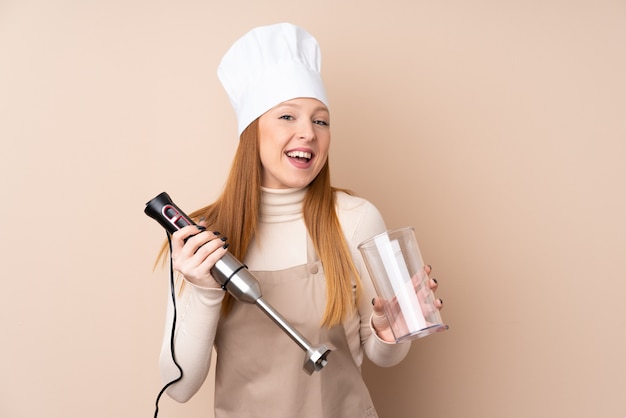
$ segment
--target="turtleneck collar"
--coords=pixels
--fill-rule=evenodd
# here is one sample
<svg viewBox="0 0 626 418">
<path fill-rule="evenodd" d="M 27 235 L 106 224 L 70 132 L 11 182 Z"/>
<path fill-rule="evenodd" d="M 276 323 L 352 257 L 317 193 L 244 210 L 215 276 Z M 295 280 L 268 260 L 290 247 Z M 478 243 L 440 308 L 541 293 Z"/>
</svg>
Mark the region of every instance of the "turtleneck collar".
<svg viewBox="0 0 626 418">
<path fill-rule="evenodd" d="M 307 188 L 273 189 L 262 187 L 260 217 L 260 221 L 266 223 L 273 223 L 293 221 L 302 218 L 302 207 Z"/>
</svg>

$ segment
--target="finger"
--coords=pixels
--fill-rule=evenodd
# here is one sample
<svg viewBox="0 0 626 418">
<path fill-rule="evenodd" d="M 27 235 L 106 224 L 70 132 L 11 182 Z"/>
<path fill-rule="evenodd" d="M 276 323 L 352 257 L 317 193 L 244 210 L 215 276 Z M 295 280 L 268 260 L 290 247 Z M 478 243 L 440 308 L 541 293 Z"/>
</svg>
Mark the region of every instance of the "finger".
<svg viewBox="0 0 626 418">
<path fill-rule="evenodd" d="M 200 226 L 194 226 L 195 231 L 191 231 L 185 236 L 183 250 L 185 253 L 190 255 L 195 253 L 200 246 L 209 241 L 213 238 L 211 233 L 207 232 L 205 227 Z"/>
<path fill-rule="evenodd" d="M 438 288 L 438 282 L 436 278 L 431 278 L 429 281 L 429 286 L 432 291 L 436 291 Z"/>
<path fill-rule="evenodd" d="M 432 271 L 432 266 L 428 264 L 424 266 L 424 271 L 425 269 L 427 276 L 428 274 L 429 276 Z"/>
<path fill-rule="evenodd" d="M 372 299 L 373 310 L 375 315 L 379 316 L 384 315 L 384 314 L 383 304 L 379 297 L 376 297 Z"/>
<path fill-rule="evenodd" d="M 213 237 L 199 246 L 193 255 L 201 262 L 202 262 L 213 253 L 221 248 L 225 250 L 230 245 L 226 242 L 228 237 Z M 221 253 L 220 257 L 223 255 Z"/>
<path fill-rule="evenodd" d="M 435 307 L 439 310 L 441 310 L 443 307 L 443 300 L 439 298 L 435 300 Z"/>
<path fill-rule="evenodd" d="M 182 248 L 188 239 L 193 236 L 206 229 L 195 225 L 189 225 L 175 232 L 171 235 L 171 239 L 173 247 Z"/>
<path fill-rule="evenodd" d="M 229 245 L 225 240 L 219 239 L 215 239 L 210 241 L 199 249 L 193 257 L 191 263 L 198 266 L 194 268 L 196 274 L 203 275 L 210 274 L 210 271 L 218 260 L 222 258 L 226 252 Z"/>
<path fill-rule="evenodd" d="M 389 327 L 389 323 L 386 316 L 385 316 L 383 308 L 383 304 L 380 298 L 372 298 L 373 311 L 372 320 L 372 325 L 377 332 L 380 333 L 384 331 Z"/>
<path fill-rule="evenodd" d="M 187 242 L 183 248 L 183 252 L 190 257 L 197 256 L 196 258 L 204 259 L 207 255 L 226 243 L 227 237 L 219 237 L 215 232 L 209 231 L 204 231 L 188 238 Z M 207 244 L 211 243 L 211 245 Z"/>
</svg>

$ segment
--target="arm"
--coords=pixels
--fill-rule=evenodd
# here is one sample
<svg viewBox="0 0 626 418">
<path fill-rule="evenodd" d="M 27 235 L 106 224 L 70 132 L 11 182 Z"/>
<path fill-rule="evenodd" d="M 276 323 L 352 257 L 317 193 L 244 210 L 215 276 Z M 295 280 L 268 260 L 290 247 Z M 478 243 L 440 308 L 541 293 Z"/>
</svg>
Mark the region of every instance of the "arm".
<svg viewBox="0 0 626 418">
<path fill-rule="evenodd" d="M 407 354 L 410 348 L 410 342 L 399 344 L 392 342 L 387 342 L 376 333 L 372 325 L 373 313 L 372 301 L 376 296 L 374 287 L 361 255 L 357 247 L 363 241 L 387 230 L 385 224 L 380 213 L 374 205 L 363 199 L 343 194 L 338 194 L 338 213 L 351 253 L 353 260 L 359 274 L 361 282 L 361 290 L 356 313 L 359 317 L 358 332 L 362 349 L 370 360 L 379 366 L 388 367 L 399 363 Z M 360 363 L 358 357 L 356 362 Z"/>
<path fill-rule="evenodd" d="M 359 271 L 362 284 L 362 293 L 358 308 L 361 318 L 361 335 L 364 352 L 374 363 L 384 367 L 396 365 L 406 356 L 410 348 L 410 342 L 404 342 L 400 344 L 395 344 L 395 340 L 387 319 L 383 311 L 383 304 L 377 296 L 373 284 L 361 255 L 357 248 L 357 254 L 353 254 L 353 258 Z M 355 248 L 360 243 L 386 230 L 384 223 L 380 214 L 374 206 L 368 203 L 366 207 L 370 206 L 369 210 L 363 211 L 363 215 L 354 233 Z M 431 291 L 436 291 L 438 286 L 436 279 L 430 279 L 428 284 Z M 442 309 L 441 299 L 435 299 L 435 308 Z M 428 276 L 431 272 L 431 267 L 427 265 L 423 268 Z"/>
<path fill-rule="evenodd" d="M 174 337 L 173 359 L 171 344 L 171 326 L 175 308 L 170 297 L 168 302 L 166 320 L 166 329 L 164 334 L 159 365 L 164 385 L 179 377 L 180 373 L 174 362 L 174 357 L 183 371 L 182 379 L 170 386 L 167 391 L 168 395 L 180 402 L 188 401 L 197 391 L 205 380 L 208 373 L 216 330 L 220 315 L 221 302 L 225 294 L 211 275 L 210 270 L 226 251 L 225 239 L 218 239 L 219 233 L 207 232 L 203 226 L 188 226 L 174 233 L 171 238 L 173 267 L 184 279 L 182 288 L 175 291 L 176 296 L 177 318 L 176 331 Z"/>
<path fill-rule="evenodd" d="M 186 402 L 199 390 L 208 374 L 215 335 L 220 313 L 221 302 L 225 293 L 220 289 L 203 289 L 186 282 L 183 290 L 177 292 L 177 321 L 174 339 L 174 355 L 183 372 L 183 378 L 169 387 L 167 392 L 170 397 L 179 402 Z M 162 380 L 165 384 L 179 377 L 180 373 L 173 360 L 171 350 L 171 329 L 173 314 L 173 304 L 171 298 L 168 298 L 166 321 L 159 364 Z"/>
</svg>

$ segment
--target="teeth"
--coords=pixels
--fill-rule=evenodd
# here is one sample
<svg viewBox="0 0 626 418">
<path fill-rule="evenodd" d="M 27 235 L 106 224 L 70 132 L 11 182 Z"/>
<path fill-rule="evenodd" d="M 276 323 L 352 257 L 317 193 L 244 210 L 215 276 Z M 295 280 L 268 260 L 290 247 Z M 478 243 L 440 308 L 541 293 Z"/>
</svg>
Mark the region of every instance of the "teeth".
<svg viewBox="0 0 626 418">
<path fill-rule="evenodd" d="M 287 156 L 293 158 L 300 158 L 311 159 L 312 155 L 310 152 L 298 151 L 292 151 L 287 153 Z"/>
</svg>

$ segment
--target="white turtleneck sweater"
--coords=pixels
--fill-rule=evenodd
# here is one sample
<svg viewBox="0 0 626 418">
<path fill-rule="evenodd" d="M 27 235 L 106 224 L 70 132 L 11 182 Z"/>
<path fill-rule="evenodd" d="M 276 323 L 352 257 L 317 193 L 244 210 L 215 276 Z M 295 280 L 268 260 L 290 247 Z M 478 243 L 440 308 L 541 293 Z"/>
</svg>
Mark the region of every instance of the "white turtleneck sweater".
<svg viewBox="0 0 626 418">
<path fill-rule="evenodd" d="M 393 366 L 405 358 L 411 343 L 395 344 L 385 342 L 377 337 L 371 326 L 372 305 L 371 301 L 376 295 L 370 278 L 357 247 L 363 241 L 386 230 L 384 222 L 378 210 L 366 200 L 340 192 L 337 196 L 337 213 L 349 248 L 362 282 L 361 295 L 357 308 L 357 314 L 348 319 L 344 325 L 349 348 L 356 365 L 361 366 L 364 352 L 372 362 L 381 366 Z M 302 204 L 307 189 L 264 189 L 262 193 L 262 201 L 258 233 L 249 248 L 244 262 L 251 271 L 277 271 L 307 263 L 307 233 L 302 214 Z M 170 387 L 167 394 L 179 401 L 186 401 L 200 388 L 207 375 L 224 292 L 220 289 L 207 289 L 188 284 L 177 298 L 178 318 L 175 346 L 176 359 L 184 371 L 183 379 Z M 179 373 L 172 360 L 170 349 L 170 337 L 173 306 L 169 300 L 160 362 L 161 374 L 166 383 L 178 377 Z"/>
</svg>

